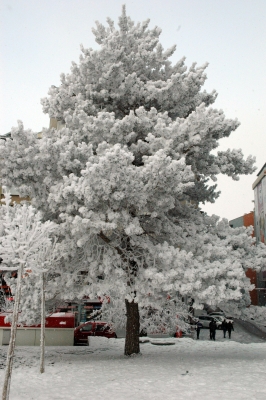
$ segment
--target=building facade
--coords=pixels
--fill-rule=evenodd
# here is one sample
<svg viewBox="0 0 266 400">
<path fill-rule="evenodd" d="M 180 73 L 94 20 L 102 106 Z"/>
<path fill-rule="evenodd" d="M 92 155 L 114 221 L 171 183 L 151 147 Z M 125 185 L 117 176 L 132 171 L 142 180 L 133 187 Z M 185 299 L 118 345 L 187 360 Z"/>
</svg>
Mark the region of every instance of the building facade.
<svg viewBox="0 0 266 400">
<path fill-rule="evenodd" d="M 255 222 L 255 215 L 253 210 L 249 213 L 244 215 L 230 221 L 229 222 L 229 223 L 232 228 L 236 228 L 245 226 L 246 227 L 253 226 L 253 231 L 252 236 L 255 237 L 255 228 L 254 230 Z M 258 286 L 258 279 L 256 271 L 255 271 L 250 268 L 246 271 L 246 275 L 250 280 L 251 284 L 255 284 L 255 288 L 250 292 L 251 305 L 259 305 Z"/>
<path fill-rule="evenodd" d="M 254 221 L 256 240 L 257 243 L 261 242 L 266 244 L 266 162 L 257 174 L 257 178 L 253 184 L 252 187 L 254 191 L 255 209 L 255 221 Z M 258 297 L 259 305 L 266 305 L 266 271 L 262 271 L 257 274 L 257 283 Z M 266 270 L 266 264 L 265 267 Z"/>
<path fill-rule="evenodd" d="M 234 228 L 245 226 L 246 227 L 253 226 L 253 232 L 252 236 L 256 238 L 256 243 L 262 242 L 266 244 L 266 162 L 258 173 L 255 181 L 252 186 L 252 188 L 254 191 L 254 204 L 255 202 L 254 210 L 249 213 L 229 221 L 230 226 Z M 251 283 L 255 285 L 255 289 L 250 293 L 251 300 L 251 304 L 254 305 L 266 306 L 266 271 L 263 271 L 258 273 L 250 268 L 245 274 L 250 278 Z"/>
<path fill-rule="evenodd" d="M 266 244 L 266 162 L 257 175 L 257 178 L 253 184 L 252 187 L 254 191 L 255 207 L 255 231 L 257 242 L 262 242 Z"/>
</svg>

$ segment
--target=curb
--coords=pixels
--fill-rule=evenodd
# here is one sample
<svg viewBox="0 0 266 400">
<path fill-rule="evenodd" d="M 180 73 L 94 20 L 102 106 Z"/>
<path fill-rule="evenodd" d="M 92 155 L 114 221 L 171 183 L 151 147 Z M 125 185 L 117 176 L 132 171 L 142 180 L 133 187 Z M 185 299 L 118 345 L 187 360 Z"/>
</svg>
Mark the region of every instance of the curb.
<svg viewBox="0 0 266 400">
<path fill-rule="evenodd" d="M 237 319 L 235 319 L 236 322 L 249 333 L 250 333 L 266 341 L 266 332 L 250 322 Z"/>
</svg>

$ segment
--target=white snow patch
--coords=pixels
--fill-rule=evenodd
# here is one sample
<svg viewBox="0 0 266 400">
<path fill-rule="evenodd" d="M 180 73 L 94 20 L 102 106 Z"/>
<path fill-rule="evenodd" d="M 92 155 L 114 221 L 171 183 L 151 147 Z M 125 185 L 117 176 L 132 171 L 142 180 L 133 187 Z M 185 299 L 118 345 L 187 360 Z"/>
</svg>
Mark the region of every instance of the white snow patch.
<svg viewBox="0 0 266 400">
<path fill-rule="evenodd" d="M 46 347 L 46 370 L 44 374 L 39 374 L 39 347 L 18 347 L 15 354 L 10 396 L 10 400 L 35 400 L 38 393 L 38 400 L 68 400 L 91 397 L 95 400 L 105 399 L 112 400 L 124 400 L 171 399 L 185 400 L 196 399 L 227 400 L 232 399 L 236 400 L 251 399 L 261 400 L 266 398 L 265 376 L 266 342 L 248 334 L 238 325 L 232 335 L 232 339 L 223 339 L 223 333 L 218 330 L 216 343 L 208 340 L 209 330 L 201 330 L 200 341 L 187 338 L 178 339 L 170 338 L 176 345 L 168 346 L 153 345 L 148 342 L 140 344 L 142 355 L 129 358 L 123 355 L 124 339 L 110 339 L 93 337 L 88 347 Z M 8 346 L 1 346 L 0 351 L 3 360 L 0 364 L 0 382 L 3 382 L 4 372 L 4 360 Z"/>
</svg>

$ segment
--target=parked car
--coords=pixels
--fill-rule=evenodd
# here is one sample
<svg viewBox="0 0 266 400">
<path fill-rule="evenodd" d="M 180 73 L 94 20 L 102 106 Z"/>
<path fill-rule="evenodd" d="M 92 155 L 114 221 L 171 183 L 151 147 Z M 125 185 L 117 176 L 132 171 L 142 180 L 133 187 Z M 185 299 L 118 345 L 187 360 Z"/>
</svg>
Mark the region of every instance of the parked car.
<svg viewBox="0 0 266 400">
<path fill-rule="evenodd" d="M 214 317 L 220 321 L 221 321 L 222 323 L 225 318 L 226 322 L 230 322 L 229 321 L 233 324 L 234 324 L 234 321 L 232 317 L 231 316 L 227 316 L 223 315 L 222 316 L 219 314 L 212 314 L 212 317 Z"/>
<path fill-rule="evenodd" d="M 223 316 L 217 315 L 213 315 L 210 317 L 214 318 L 222 323 L 224 321 L 225 317 Z"/>
<path fill-rule="evenodd" d="M 218 329 L 222 329 L 221 328 L 222 321 L 221 320 L 216 318 L 217 317 L 206 315 L 202 315 L 204 316 L 199 316 L 197 317 L 199 321 L 203 326 L 203 328 L 209 328 L 209 325 L 213 318 L 215 320 Z"/>
<path fill-rule="evenodd" d="M 81 344 L 87 344 L 88 342 L 88 337 L 91 336 L 100 336 L 108 338 L 117 338 L 116 334 L 112 329 L 106 322 L 98 321 L 89 321 L 75 328 L 74 333 L 74 345 Z"/>
<path fill-rule="evenodd" d="M 216 316 L 214 317 L 218 316 L 225 317 L 225 314 L 222 312 L 212 312 L 207 315 L 212 316 Z"/>
<path fill-rule="evenodd" d="M 233 325 L 234 321 L 234 320 L 232 316 L 227 316 L 225 317 L 228 323 L 230 320 Z"/>
</svg>

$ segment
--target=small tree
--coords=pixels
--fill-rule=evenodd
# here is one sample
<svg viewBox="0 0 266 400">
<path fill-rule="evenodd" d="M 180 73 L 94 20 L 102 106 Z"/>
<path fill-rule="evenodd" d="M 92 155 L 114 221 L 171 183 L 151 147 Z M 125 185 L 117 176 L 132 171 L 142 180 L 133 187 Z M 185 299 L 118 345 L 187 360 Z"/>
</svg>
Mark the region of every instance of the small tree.
<svg viewBox="0 0 266 400">
<path fill-rule="evenodd" d="M 230 228 L 227 222 L 203 215 L 197 205 L 201 202 L 214 202 L 219 194 L 210 182 L 216 180 L 216 175 L 222 173 L 236 179 L 241 174 L 248 174 L 254 171 L 252 156 L 244 160 L 240 150 L 213 153 L 222 138 L 227 137 L 239 126 L 238 121 L 226 119 L 222 111 L 210 107 L 217 95 L 215 91 L 208 93 L 201 89 L 206 79 L 205 70 L 208 64 L 198 67 L 194 63 L 188 70 L 183 58 L 173 66 L 170 59 L 175 50 L 175 46 L 165 51 L 159 41 L 160 28 L 148 29 L 149 20 L 137 25 L 127 16 L 124 6 L 117 29 L 109 18 L 107 28 L 97 22 L 93 31 L 100 50 L 83 49 L 79 65 L 73 63 L 70 75 L 61 74 L 61 86 L 51 86 L 48 98 L 42 100 L 44 111 L 61 123 L 62 128 L 45 130 L 40 140 L 33 132 L 24 130 L 22 123 L 12 131 L 12 139 L 2 144 L 3 160 L 1 164 L 3 182 L 19 187 L 21 194 L 30 196 L 34 205 L 43 213 L 44 219 L 51 219 L 59 225 L 60 242 L 67 247 L 59 281 L 62 298 L 93 296 L 109 297 L 113 306 L 108 311 L 120 309 L 120 313 L 113 312 L 112 318 L 126 316 L 127 322 L 125 354 L 139 353 L 139 336 L 140 322 L 151 321 L 154 315 L 160 316 L 162 323 L 169 323 L 169 314 L 173 325 L 179 323 L 175 316 L 183 314 L 182 296 L 193 296 L 196 306 L 206 301 L 218 304 L 225 300 L 239 301 L 250 286 L 244 272 L 250 252 L 255 254 L 255 249 L 247 234 L 242 230 L 237 233 Z M 242 252 L 234 247 L 236 237 L 244 239 L 245 246 Z"/>
<path fill-rule="evenodd" d="M 7 360 L 5 376 L 2 395 L 3 400 L 9 399 L 9 393 L 15 345 L 17 326 L 19 319 L 19 314 L 21 294 L 22 277 L 26 278 L 27 274 L 33 271 L 40 273 L 39 259 L 41 255 L 47 255 L 52 246 L 50 237 L 55 228 L 55 223 L 48 221 L 42 224 L 41 217 L 41 213 L 36 211 L 32 206 L 27 204 L 19 205 L 11 203 L 11 196 L 7 193 L 4 198 L 5 203 L 0 209 L 1 218 L 0 241 L 0 255 L 3 260 L 4 265 L 3 269 L 17 272 L 15 299 L 12 320 L 10 340 L 7 355 Z M 40 262 L 45 263 L 44 258 Z"/>
</svg>

